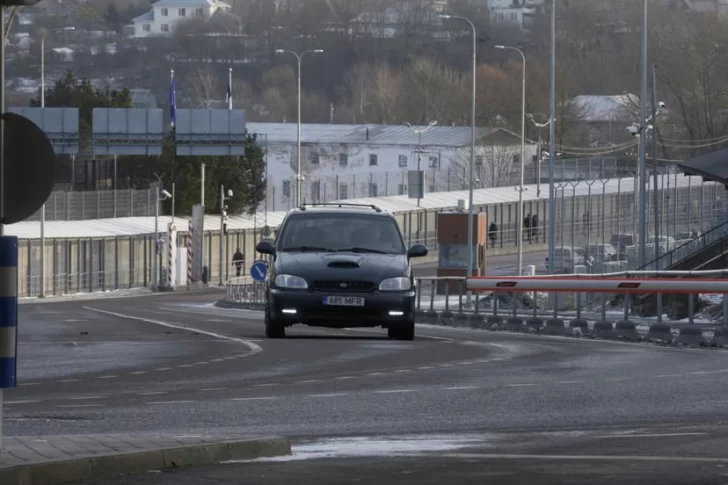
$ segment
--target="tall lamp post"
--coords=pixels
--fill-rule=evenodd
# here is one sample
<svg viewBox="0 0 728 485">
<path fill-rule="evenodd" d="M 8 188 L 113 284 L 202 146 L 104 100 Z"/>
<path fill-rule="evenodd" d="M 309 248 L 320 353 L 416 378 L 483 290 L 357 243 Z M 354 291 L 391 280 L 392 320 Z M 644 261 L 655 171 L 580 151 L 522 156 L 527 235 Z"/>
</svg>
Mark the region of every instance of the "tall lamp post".
<svg viewBox="0 0 728 485">
<path fill-rule="evenodd" d="M 646 242 L 647 226 L 646 215 L 647 200 L 646 185 L 648 182 L 646 170 L 646 152 L 647 148 L 646 125 L 647 71 L 647 45 L 648 39 L 647 35 L 648 17 L 648 0 L 644 0 L 643 13 L 642 40 L 641 83 L 640 106 L 640 132 L 641 134 L 639 142 L 639 163 L 638 167 L 639 173 L 639 237 L 638 266 L 641 267 L 645 265 L 646 261 Z"/>
<path fill-rule="evenodd" d="M 418 191 L 417 204 L 418 208 L 420 205 L 420 201 L 421 199 L 420 194 L 424 194 L 424 177 L 420 177 L 421 172 L 422 145 L 422 134 L 429 130 L 431 128 L 437 125 L 438 121 L 435 120 L 429 123 L 426 127 L 422 128 L 416 128 L 409 123 L 405 123 L 418 137 L 417 165 L 418 179 L 420 186 L 420 190 Z"/>
<path fill-rule="evenodd" d="M 40 287 L 39 296 L 44 298 L 45 294 L 45 233 L 44 229 L 45 223 L 45 202 L 41 207 L 40 236 L 41 253 L 40 256 Z M 41 81 L 40 104 L 40 108 L 45 108 L 45 41 L 48 34 L 52 32 L 67 31 L 72 31 L 76 28 L 71 26 L 72 27 L 67 27 L 48 30 L 44 33 L 41 39 Z"/>
<path fill-rule="evenodd" d="M 290 50 L 278 49 L 274 52 L 277 54 L 282 54 L 287 53 L 293 55 L 297 61 L 297 164 L 296 187 L 296 205 L 300 206 L 302 202 L 301 192 L 302 186 L 301 144 L 301 62 L 304 55 L 308 53 L 324 53 L 322 49 L 307 50 L 300 53 Z"/>
<path fill-rule="evenodd" d="M 523 239 L 523 194 L 524 190 L 525 144 L 526 103 L 526 59 L 524 53 L 519 49 L 511 46 L 497 45 L 495 49 L 507 50 L 511 50 L 519 53 L 522 59 L 522 104 L 521 127 L 520 184 L 517 189 L 519 192 L 519 199 L 517 215 L 517 275 L 522 276 L 523 256 L 523 249 L 522 245 Z"/>
<path fill-rule="evenodd" d="M 464 21 L 468 23 L 472 31 L 472 82 L 471 105 L 471 150 L 469 166 L 468 187 L 469 194 L 468 217 L 468 229 L 467 233 L 468 243 L 468 277 L 472 276 L 474 265 L 473 219 L 474 215 L 473 201 L 474 179 L 475 146 L 476 132 L 476 121 L 475 117 L 476 101 L 476 88 L 477 84 L 476 80 L 477 70 L 477 33 L 474 23 L 466 17 L 449 15 L 439 15 L 443 19 L 456 19 Z M 467 291 L 466 300 L 466 305 L 469 307 L 472 303 L 472 294 Z"/>
<path fill-rule="evenodd" d="M 556 10 L 557 0 L 552 0 L 551 23 L 551 53 L 550 94 L 549 153 L 549 185 L 548 238 L 548 270 L 551 275 L 555 270 L 555 251 L 556 221 L 555 194 L 555 182 L 554 178 L 556 150 L 555 145 L 556 94 Z"/>
<path fill-rule="evenodd" d="M 157 291 L 159 287 L 160 276 L 159 273 L 159 262 L 161 251 L 161 247 L 159 243 L 159 230 L 158 226 L 159 212 L 159 204 L 163 201 L 171 197 L 170 193 L 163 189 L 160 192 L 160 187 L 158 184 L 155 189 L 155 203 L 154 226 L 154 232 L 155 236 L 154 245 L 153 271 L 152 290 Z"/>
</svg>

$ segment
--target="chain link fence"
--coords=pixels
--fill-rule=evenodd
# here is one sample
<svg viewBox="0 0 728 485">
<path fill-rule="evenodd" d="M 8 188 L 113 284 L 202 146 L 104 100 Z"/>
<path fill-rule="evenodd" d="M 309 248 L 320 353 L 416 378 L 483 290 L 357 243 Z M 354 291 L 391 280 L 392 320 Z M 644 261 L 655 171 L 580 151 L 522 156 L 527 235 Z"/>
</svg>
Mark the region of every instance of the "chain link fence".
<svg viewBox="0 0 728 485">
<path fill-rule="evenodd" d="M 154 206 L 155 190 L 152 188 L 142 189 L 76 191 L 54 190 L 46 201 L 45 210 L 45 217 L 47 221 L 99 219 L 122 217 L 147 217 L 154 216 Z M 41 215 L 40 210 L 26 220 L 32 221 L 40 221 Z"/>
</svg>

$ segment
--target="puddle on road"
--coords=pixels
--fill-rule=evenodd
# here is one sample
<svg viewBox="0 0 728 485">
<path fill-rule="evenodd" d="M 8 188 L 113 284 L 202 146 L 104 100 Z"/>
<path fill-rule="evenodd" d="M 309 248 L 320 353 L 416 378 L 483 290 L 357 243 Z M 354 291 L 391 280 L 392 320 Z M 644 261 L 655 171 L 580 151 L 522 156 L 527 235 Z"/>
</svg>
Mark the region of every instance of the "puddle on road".
<svg viewBox="0 0 728 485">
<path fill-rule="evenodd" d="M 492 439 L 485 435 L 469 436 L 432 436 L 362 437 L 340 438 L 320 440 L 295 444 L 292 445 L 292 454 L 287 456 L 263 458 L 252 460 L 236 460 L 223 462 L 224 464 L 258 462 L 309 460 L 326 458 L 355 457 L 407 456 L 420 453 L 450 451 L 476 446 L 480 448 L 486 447 Z"/>
</svg>

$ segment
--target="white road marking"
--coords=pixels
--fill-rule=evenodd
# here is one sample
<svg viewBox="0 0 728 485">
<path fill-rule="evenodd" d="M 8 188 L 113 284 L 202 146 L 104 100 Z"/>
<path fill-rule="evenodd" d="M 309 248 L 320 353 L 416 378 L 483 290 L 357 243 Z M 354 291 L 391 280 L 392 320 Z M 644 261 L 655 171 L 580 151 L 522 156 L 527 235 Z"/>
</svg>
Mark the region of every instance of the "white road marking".
<svg viewBox="0 0 728 485">
<path fill-rule="evenodd" d="M 249 340 L 242 339 L 228 336 L 217 333 L 182 325 L 177 325 L 157 320 L 134 316 L 84 306 L 83 308 L 86 310 L 113 316 L 124 319 L 129 319 L 162 326 L 165 327 L 194 332 L 224 340 L 240 343 L 247 346 L 250 350 L 251 354 L 263 352 L 262 347 Z"/>
<path fill-rule="evenodd" d="M 100 404 L 81 404 L 79 405 L 60 405 L 57 407 L 62 408 L 83 408 L 100 407 L 104 407 L 104 405 Z"/>
<path fill-rule="evenodd" d="M 337 380 L 346 380 L 353 379 L 356 377 L 354 376 L 342 376 L 334 378 Z"/>
<path fill-rule="evenodd" d="M 476 386 L 453 386 L 451 387 L 445 387 L 446 390 L 467 390 L 478 389 L 478 387 Z"/>
<path fill-rule="evenodd" d="M 65 383 L 78 382 L 81 380 L 79 379 L 64 379 L 66 380 L 62 380 L 58 381 L 61 383 Z"/>
<path fill-rule="evenodd" d="M 524 384 L 506 384 L 505 387 L 528 387 L 535 386 L 538 384 L 530 383 L 526 383 Z"/>
<path fill-rule="evenodd" d="M 146 396 L 159 395 L 166 394 L 166 392 L 160 391 L 153 391 L 149 392 L 145 392 L 135 394 L 138 396 Z"/>
<path fill-rule="evenodd" d="M 654 376 L 657 378 L 664 378 L 681 377 L 685 375 L 683 374 L 670 374 L 666 375 L 662 375 Z"/>
<path fill-rule="evenodd" d="M 41 401 L 39 400 L 21 400 L 19 401 L 6 401 L 5 404 L 8 405 L 13 405 L 26 404 L 37 403 Z"/>
<path fill-rule="evenodd" d="M 226 359 L 218 358 L 216 359 L 214 359 L 209 362 L 213 362 L 216 363 L 224 361 Z"/>
<path fill-rule="evenodd" d="M 18 386 L 20 387 L 35 386 L 40 385 L 40 383 L 36 383 L 30 382 L 32 383 L 19 383 Z"/>
<path fill-rule="evenodd" d="M 205 361 L 204 361 L 202 362 L 198 362 L 192 365 L 206 365 L 210 363 Z"/>
<path fill-rule="evenodd" d="M 134 375 L 142 375 L 148 373 L 148 371 L 136 371 L 129 374 Z"/>
<path fill-rule="evenodd" d="M 346 396 L 350 394 L 348 393 L 326 393 L 324 394 L 313 394 L 308 397 L 318 398 L 337 397 Z"/>
<path fill-rule="evenodd" d="M 396 370 L 395 373 L 408 373 L 413 371 L 410 369 L 399 369 L 401 370 Z"/>
<path fill-rule="evenodd" d="M 70 397 L 67 399 L 76 401 L 79 400 L 86 400 L 101 399 L 105 396 L 82 396 L 78 397 Z"/>
<path fill-rule="evenodd" d="M 177 404 L 194 403 L 198 401 L 192 400 L 180 400 L 178 401 L 153 401 L 148 403 L 151 404 L 156 405 L 169 404 Z"/>
<path fill-rule="evenodd" d="M 431 366 L 421 366 L 419 367 L 418 368 L 418 369 L 423 370 L 433 369 L 435 367 Z"/>
<path fill-rule="evenodd" d="M 160 368 L 154 369 L 157 371 L 168 371 L 173 369 L 169 367 L 163 367 L 165 368 Z"/>
<path fill-rule="evenodd" d="M 373 372 L 366 374 L 369 376 L 378 376 L 383 375 L 386 373 L 382 372 Z"/>
<path fill-rule="evenodd" d="M 675 433 L 653 434 L 642 434 L 620 435 L 612 435 L 596 436 L 596 438 L 607 439 L 639 438 L 655 438 L 668 437 L 691 436 L 701 436 L 706 435 L 709 433 L 699 432 L 686 432 L 684 433 Z"/>
<path fill-rule="evenodd" d="M 377 393 L 386 394 L 399 393 L 403 393 L 416 392 L 415 390 L 409 389 L 401 389 L 397 390 L 382 390 L 374 391 Z"/>
<path fill-rule="evenodd" d="M 573 381 L 558 381 L 557 384 L 573 384 L 582 383 L 585 381 L 579 380 L 575 380 Z"/>
<path fill-rule="evenodd" d="M 96 378 L 98 379 L 109 379 L 119 377 L 116 375 L 105 375 L 107 376 L 102 376 Z"/>
<path fill-rule="evenodd" d="M 183 364 L 185 365 L 180 365 L 177 367 L 182 368 L 189 368 L 194 367 L 194 364 Z"/>
<path fill-rule="evenodd" d="M 265 383 L 263 384 L 256 384 L 251 387 L 268 387 L 280 385 L 277 383 Z"/>
<path fill-rule="evenodd" d="M 210 388 L 202 389 L 199 391 L 205 392 L 218 391 L 228 389 L 225 387 L 218 387 L 214 388 Z"/>
<path fill-rule="evenodd" d="M 498 454 L 476 453 L 446 453 L 438 456 L 452 458 L 479 459 L 501 459 L 524 460 L 589 461 L 636 461 L 647 462 L 651 461 L 658 462 L 685 462 L 708 463 L 728 463 L 728 458 L 708 457 L 670 456 L 608 455 L 544 455 L 522 454 Z"/>
<path fill-rule="evenodd" d="M 299 381 L 296 383 L 302 384 L 306 384 L 310 383 L 321 382 L 321 380 L 319 379 L 308 379 L 310 380 L 305 380 Z"/>
<path fill-rule="evenodd" d="M 243 398 L 232 398 L 228 400 L 235 401 L 245 401 L 266 400 L 273 400 L 278 398 L 276 397 L 247 397 Z"/>
</svg>

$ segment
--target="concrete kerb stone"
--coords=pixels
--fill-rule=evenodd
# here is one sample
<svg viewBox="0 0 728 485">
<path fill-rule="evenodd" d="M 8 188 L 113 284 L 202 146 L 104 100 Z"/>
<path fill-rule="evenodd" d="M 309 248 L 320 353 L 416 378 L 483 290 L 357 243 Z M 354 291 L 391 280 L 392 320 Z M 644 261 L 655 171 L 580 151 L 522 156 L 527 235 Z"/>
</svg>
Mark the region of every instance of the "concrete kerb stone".
<svg viewBox="0 0 728 485">
<path fill-rule="evenodd" d="M 425 313 L 425 323 L 435 325 L 438 323 L 439 315 L 437 311 L 433 310 L 427 310 Z"/>
<path fill-rule="evenodd" d="M 126 475 L 143 474 L 149 471 L 191 466 L 210 465 L 231 460 L 250 460 L 263 457 L 291 455 L 291 445 L 289 440 L 281 438 L 265 438 L 228 441 L 165 448 L 139 452 L 100 455 L 64 460 L 42 462 L 5 468 L 0 468 L 0 485 L 60 485 L 74 482 L 115 478 Z"/>
<path fill-rule="evenodd" d="M 569 333 L 573 335 L 587 335 L 591 334 L 588 322 L 587 320 L 580 318 L 573 318 L 569 323 Z"/>
<path fill-rule="evenodd" d="M 673 342 L 673 337 L 671 329 L 669 325 L 662 323 L 655 323 L 650 326 L 648 332 L 646 339 L 654 342 L 669 343 Z"/>
<path fill-rule="evenodd" d="M 544 325 L 543 319 L 536 317 L 532 317 L 526 320 L 527 331 L 532 332 L 540 332 Z"/>
<path fill-rule="evenodd" d="M 264 303 L 241 303 L 229 302 L 224 300 L 218 300 L 214 305 L 221 308 L 232 308 L 254 310 L 264 310 Z"/>
<path fill-rule="evenodd" d="M 688 326 L 680 329 L 679 335 L 674 341 L 675 344 L 680 344 L 690 346 L 699 346 L 705 343 L 705 340 L 703 336 L 702 331 L 700 328 L 692 326 Z"/>
<path fill-rule="evenodd" d="M 714 331 L 714 336 L 713 341 L 714 345 L 720 347 L 724 347 L 728 346 L 728 329 L 719 328 Z"/>
<path fill-rule="evenodd" d="M 499 315 L 491 315 L 487 317 L 487 321 L 488 327 L 493 328 L 493 327 L 500 328 L 503 324 L 504 320 L 502 319 L 504 318 Z"/>
<path fill-rule="evenodd" d="M 621 338 L 627 340 L 641 340 L 641 335 L 637 332 L 635 323 L 631 321 L 627 320 L 621 320 L 617 322 L 616 321 L 614 333 L 617 338 Z"/>
<path fill-rule="evenodd" d="M 480 313 L 472 313 L 468 315 L 468 323 L 470 327 L 475 328 L 485 328 L 485 317 Z"/>
<path fill-rule="evenodd" d="M 506 330 L 514 332 L 524 332 L 524 322 L 522 318 L 515 317 L 511 317 L 506 320 Z"/>
<path fill-rule="evenodd" d="M 463 326 L 467 325 L 468 318 L 468 314 L 467 313 L 459 312 L 461 313 L 457 313 L 453 316 L 452 321 L 453 325 L 458 326 Z"/>
<path fill-rule="evenodd" d="M 439 323 L 446 326 L 452 325 L 453 321 L 454 313 L 449 310 L 445 310 L 439 313 Z"/>
</svg>

